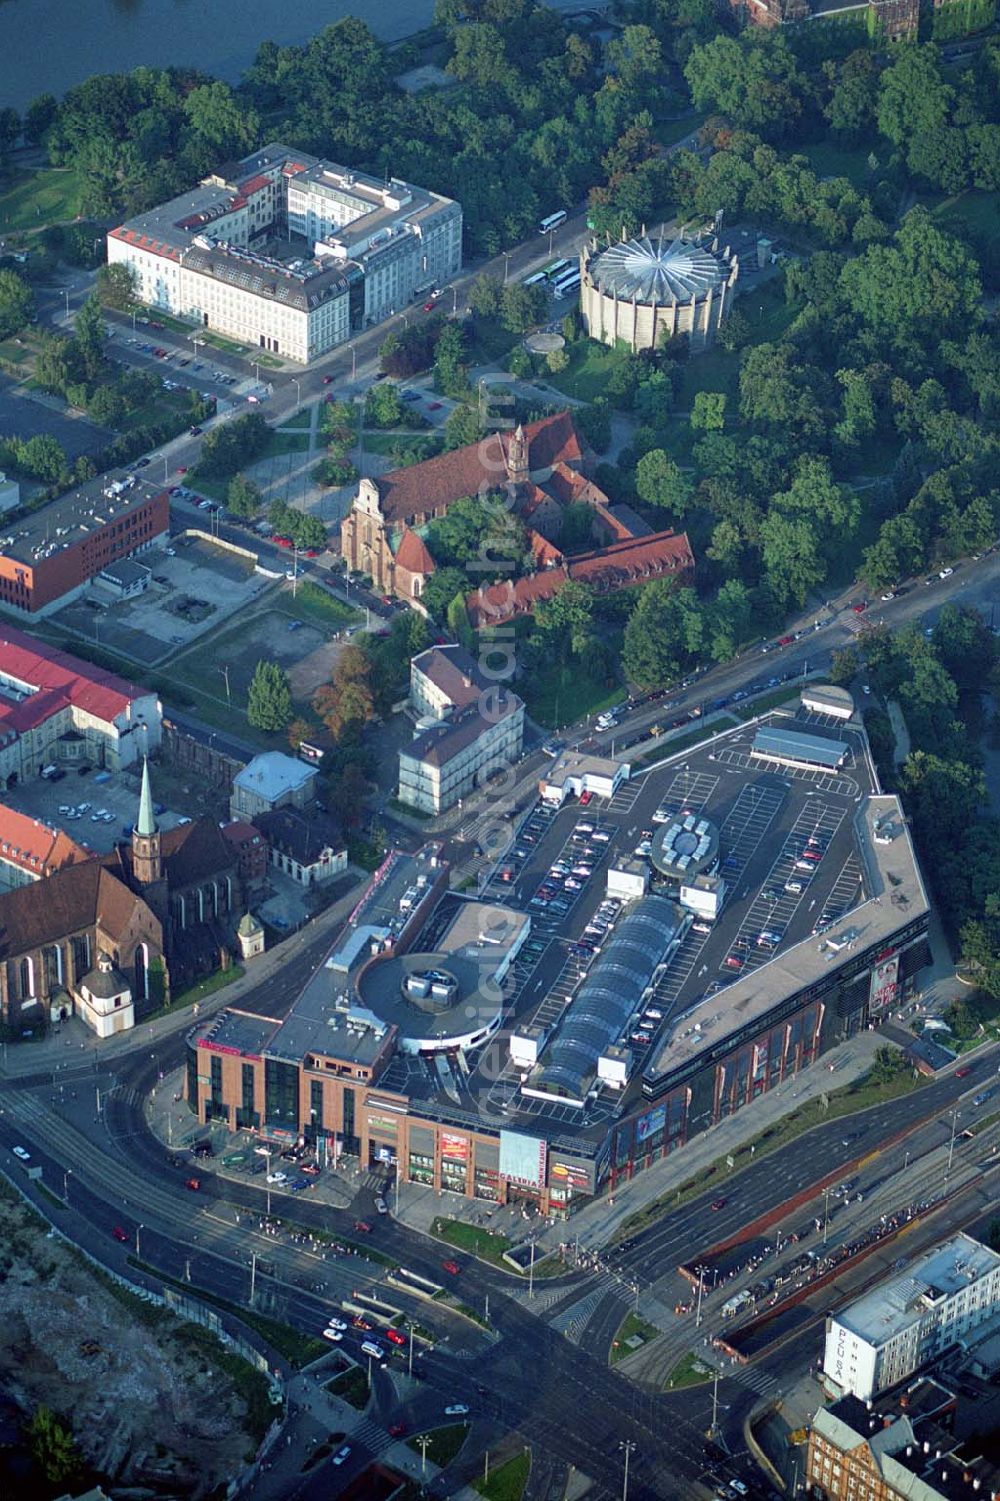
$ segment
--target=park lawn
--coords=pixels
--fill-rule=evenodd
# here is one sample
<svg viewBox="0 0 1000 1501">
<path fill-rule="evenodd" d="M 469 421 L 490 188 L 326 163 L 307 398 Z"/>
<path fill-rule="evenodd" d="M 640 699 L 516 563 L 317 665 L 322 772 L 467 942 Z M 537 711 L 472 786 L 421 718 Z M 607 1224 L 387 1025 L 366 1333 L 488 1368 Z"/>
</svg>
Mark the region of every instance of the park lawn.
<svg viewBox="0 0 1000 1501">
<path fill-rule="evenodd" d="M 699 129 L 705 118 L 705 114 L 701 112 L 693 112 L 676 119 L 666 119 L 659 121 L 654 125 L 653 136 L 660 146 L 665 148 L 675 145 L 693 132 Z"/>
<path fill-rule="evenodd" d="M 498 319 L 475 317 L 470 344 L 469 361 L 470 365 L 490 365 L 502 360 L 520 340 L 521 336 L 504 329 Z"/>
<path fill-rule="evenodd" d="M 785 300 L 782 277 L 772 279 L 757 287 L 751 295 L 745 291 L 736 304 L 747 320 L 751 331 L 750 344 L 779 341 L 796 316 L 799 309 Z"/>
<path fill-rule="evenodd" d="M 265 446 L 258 459 L 264 459 L 294 453 L 304 453 L 309 451 L 309 432 L 287 431 L 272 428 Z"/>
<path fill-rule="evenodd" d="M 473 1484 L 474 1489 L 488 1501 L 521 1501 L 530 1471 L 530 1453 L 522 1452 L 494 1469 L 487 1480 L 484 1473 Z"/>
<path fill-rule="evenodd" d="M 76 170 L 44 168 L 18 175 L 14 182 L 0 193 L 0 232 L 39 230 L 49 225 L 76 219 L 82 212 L 83 179 Z"/>
<path fill-rule="evenodd" d="M 187 390 L 168 391 L 162 388 L 142 406 L 127 414 L 121 422 L 119 430 L 126 433 L 181 415 L 185 415 L 190 422 L 191 393 Z"/>
<path fill-rule="evenodd" d="M 311 424 L 311 414 L 306 408 L 301 408 L 280 424 L 280 430 L 292 429 L 297 431 L 302 430 L 309 431 Z"/>
<path fill-rule="evenodd" d="M 857 189 L 863 190 L 872 176 L 868 163 L 871 146 L 841 147 L 831 142 L 823 141 L 804 148 L 801 153 L 807 157 L 813 170 L 820 179 L 839 177 L 847 177 Z"/>
<path fill-rule="evenodd" d="M 770 711 L 800 696 L 805 679 L 796 679 L 787 682 L 766 693 L 745 701 L 734 707 L 733 712 L 738 720 L 747 721 Z"/>
<path fill-rule="evenodd" d="M 705 742 L 726 730 L 735 726 L 739 722 L 727 713 L 725 716 L 715 718 L 708 724 L 684 734 L 642 754 L 634 755 L 630 749 L 629 760 L 633 766 L 643 766 L 655 764 L 694 746 Z"/>
<path fill-rule="evenodd" d="M 398 455 L 407 463 L 416 463 L 439 454 L 443 446 L 443 437 L 427 434 L 381 433 L 367 430 L 364 435 L 363 446 L 366 451 L 384 456 Z"/>
<path fill-rule="evenodd" d="M 712 1372 L 702 1361 L 691 1352 L 687 1352 L 676 1364 L 664 1384 L 664 1390 L 677 1390 L 703 1383 L 711 1379 Z"/>
<path fill-rule="evenodd" d="M 622 696 L 621 685 L 593 672 L 587 662 L 575 661 L 566 664 L 555 663 L 543 670 L 535 669 L 529 677 L 518 680 L 517 687 L 527 706 L 528 715 L 548 728 L 560 729 L 590 714 L 598 713 L 619 701 Z M 611 645 L 616 655 L 621 649 L 621 632 L 615 629 Z"/>
<path fill-rule="evenodd" d="M 340 631 L 344 626 L 361 620 L 361 613 L 328 593 L 309 579 L 298 585 L 294 596 L 289 592 L 284 593 L 277 608 L 283 613 L 308 623 L 328 626 Z"/>
<path fill-rule="evenodd" d="M 661 1331 L 647 1321 L 630 1311 L 625 1317 L 620 1325 L 612 1342 L 609 1360 L 612 1366 L 636 1351 L 641 1345 L 631 1347 L 627 1342 L 635 1336 L 641 1336 L 641 1344 L 646 1344 L 658 1337 Z"/>
<path fill-rule="evenodd" d="M 628 351 L 621 349 L 613 349 L 595 340 L 582 339 L 567 347 L 569 363 L 562 372 L 546 375 L 547 383 L 571 397 L 581 401 L 590 402 L 604 394 L 608 378 L 612 371 L 628 357 Z"/>
<path fill-rule="evenodd" d="M 428 1435 L 429 1439 L 426 1449 L 426 1459 L 442 1469 L 455 1458 L 466 1440 L 468 1428 L 466 1423 L 457 1423 L 431 1430 Z M 407 1446 L 419 1455 L 423 1449 L 415 1437 L 406 1440 Z"/>
<path fill-rule="evenodd" d="M 931 208 L 931 216 L 945 224 L 952 222 L 960 229 L 964 226 L 976 238 L 995 237 L 997 224 L 1000 220 L 1000 193 L 977 190 L 968 190 L 960 194 L 943 198 Z"/>
<path fill-rule="evenodd" d="M 503 1260 L 503 1253 L 511 1248 L 512 1243 L 508 1236 L 462 1221 L 437 1216 L 432 1224 L 431 1233 L 449 1245 L 516 1275 L 515 1269 Z"/>
<path fill-rule="evenodd" d="M 729 353 L 717 344 L 709 349 L 694 356 L 683 364 L 680 388 L 676 400 L 676 406 L 679 411 L 690 411 L 697 392 L 701 390 L 723 392 L 728 396 L 727 411 L 735 412 L 738 393 L 739 353 Z M 749 319 L 749 310 L 740 300 L 737 304 Z"/>
</svg>

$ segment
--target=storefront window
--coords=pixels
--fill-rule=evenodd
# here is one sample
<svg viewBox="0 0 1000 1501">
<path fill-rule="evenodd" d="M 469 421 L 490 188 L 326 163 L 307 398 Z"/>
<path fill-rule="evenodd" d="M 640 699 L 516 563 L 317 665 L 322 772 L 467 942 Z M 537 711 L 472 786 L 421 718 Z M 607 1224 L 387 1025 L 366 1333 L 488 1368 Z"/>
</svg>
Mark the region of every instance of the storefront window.
<svg viewBox="0 0 1000 1501">
<path fill-rule="evenodd" d="M 415 1153 L 411 1151 L 409 1156 L 408 1173 L 409 1181 L 425 1184 L 434 1184 L 433 1158 L 423 1154 Z"/>
</svg>

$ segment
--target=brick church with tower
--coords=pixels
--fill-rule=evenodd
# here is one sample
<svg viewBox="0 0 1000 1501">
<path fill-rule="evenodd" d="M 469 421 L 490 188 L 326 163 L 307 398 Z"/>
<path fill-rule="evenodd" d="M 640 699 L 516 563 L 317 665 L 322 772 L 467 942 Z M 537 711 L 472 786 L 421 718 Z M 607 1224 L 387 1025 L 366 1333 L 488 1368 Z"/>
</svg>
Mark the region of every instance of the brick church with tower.
<svg viewBox="0 0 1000 1501">
<path fill-rule="evenodd" d="M 229 967 L 243 901 L 236 853 L 212 818 L 201 818 L 161 832 L 155 813 L 148 763 L 144 761 L 137 819 L 130 841 L 119 843 L 109 854 L 81 860 L 0 895 L 0 1026 L 10 1039 L 45 1028 L 50 1022 L 75 1011 L 102 1037 L 123 1029 L 204 976 Z"/>
</svg>

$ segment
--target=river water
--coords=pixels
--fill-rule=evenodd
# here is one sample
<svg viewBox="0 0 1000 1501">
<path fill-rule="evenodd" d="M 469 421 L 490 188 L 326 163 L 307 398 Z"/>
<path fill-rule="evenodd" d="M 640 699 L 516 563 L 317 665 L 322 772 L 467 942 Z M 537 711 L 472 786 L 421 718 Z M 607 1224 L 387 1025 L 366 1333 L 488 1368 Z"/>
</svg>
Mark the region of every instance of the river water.
<svg viewBox="0 0 1000 1501">
<path fill-rule="evenodd" d="M 325 26 L 349 14 L 358 14 L 380 38 L 393 41 L 431 23 L 434 0 L 317 0 L 294 6 L 277 0 L 0 0 L 0 105 L 22 110 L 35 95 L 49 91 L 58 97 L 92 74 L 127 71 L 137 66 L 195 65 L 212 75 L 234 83 L 251 61 L 260 43 L 269 39 L 283 45 L 301 43 Z"/>
</svg>

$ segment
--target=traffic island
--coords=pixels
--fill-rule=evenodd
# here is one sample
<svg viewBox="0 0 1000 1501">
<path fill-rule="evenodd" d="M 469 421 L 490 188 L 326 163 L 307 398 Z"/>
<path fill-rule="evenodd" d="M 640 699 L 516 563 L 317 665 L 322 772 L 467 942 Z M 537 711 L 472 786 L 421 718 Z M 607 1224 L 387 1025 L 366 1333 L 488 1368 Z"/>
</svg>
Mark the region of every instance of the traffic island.
<svg viewBox="0 0 1000 1501">
<path fill-rule="evenodd" d="M 459 1423 L 429 1430 L 406 1440 L 407 1446 L 431 1464 L 443 1469 L 456 1457 L 464 1444 L 468 1435 L 468 1423 Z"/>
<path fill-rule="evenodd" d="M 664 1383 L 664 1391 L 680 1390 L 712 1380 L 715 1370 L 689 1350 L 675 1365 Z"/>
<path fill-rule="evenodd" d="M 612 1342 L 608 1362 L 613 1365 L 638 1351 L 645 1345 L 658 1337 L 661 1331 L 653 1325 L 633 1312 L 629 1312 L 622 1321 Z"/>
</svg>

